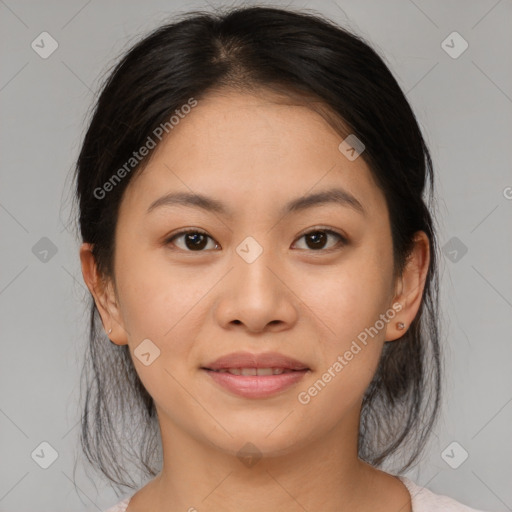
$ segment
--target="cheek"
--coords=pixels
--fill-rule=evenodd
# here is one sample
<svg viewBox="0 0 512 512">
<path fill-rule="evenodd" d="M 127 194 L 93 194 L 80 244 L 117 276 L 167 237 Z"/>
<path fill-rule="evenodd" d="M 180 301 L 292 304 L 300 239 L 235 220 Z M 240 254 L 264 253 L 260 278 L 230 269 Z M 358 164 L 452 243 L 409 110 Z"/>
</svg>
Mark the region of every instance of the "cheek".
<svg viewBox="0 0 512 512">
<path fill-rule="evenodd" d="M 309 387 L 303 387 L 298 390 L 297 400 L 301 409 L 304 429 L 316 429 L 315 424 L 320 417 L 324 427 L 337 424 L 341 418 L 350 418 L 358 422 L 361 404 L 364 394 L 372 379 L 378 364 L 380 350 L 377 345 L 364 347 L 360 343 L 358 348 L 353 347 L 348 351 L 351 355 L 349 360 L 346 355 L 346 351 L 339 351 L 325 367 L 317 373 L 316 379 L 311 379 L 308 383 Z"/>
<path fill-rule="evenodd" d="M 392 270 L 392 264 L 390 259 L 374 250 L 362 248 L 356 251 L 328 275 L 317 274 L 316 278 L 308 279 L 310 286 L 301 288 L 307 291 L 300 297 L 313 313 L 316 330 L 321 332 L 316 351 L 320 353 L 321 367 L 317 369 L 317 379 L 309 389 L 302 389 L 305 393 L 299 403 L 314 403 L 328 415 L 334 418 L 359 402 L 372 379 L 378 364 L 384 340 L 387 323 L 392 321 L 393 312 L 389 307 L 390 274 Z"/>
<path fill-rule="evenodd" d="M 161 251 L 144 251 L 122 252 L 120 247 L 120 253 L 117 276 L 119 292 L 122 299 L 122 315 L 133 344 L 145 338 L 154 339 L 156 343 L 166 343 L 183 324 L 190 324 L 191 313 L 199 300 L 214 283 L 213 279 L 208 283 L 194 275 L 193 269 L 181 268 L 169 262 Z"/>
<path fill-rule="evenodd" d="M 325 334 L 330 341 L 329 346 L 337 349 L 341 349 L 348 344 L 362 332 L 374 325 L 379 318 L 389 307 L 389 301 L 391 286 L 390 274 L 392 270 L 391 263 L 384 258 L 375 256 L 372 251 L 362 249 L 352 252 L 340 265 L 334 266 L 327 272 L 323 269 L 312 269 L 307 274 L 307 278 L 300 283 L 301 292 L 300 297 L 308 308 L 314 312 L 314 316 L 323 327 Z"/>
<path fill-rule="evenodd" d="M 201 330 L 207 321 L 210 313 L 208 292 L 218 283 L 220 276 L 213 270 L 199 273 L 197 268 L 172 264 L 162 251 L 141 251 L 128 254 L 119 265 L 120 271 L 118 277 L 120 294 L 122 302 L 122 317 L 128 331 L 130 348 L 136 369 L 142 381 L 148 390 L 155 398 L 160 390 L 172 391 L 176 383 L 169 373 L 181 381 L 190 377 L 189 372 L 196 367 L 198 358 L 196 340 L 201 338 Z M 147 367 L 137 359 L 137 348 L 146 338 L 156 345 L 155 352 L 159 354 L 154 363 Z"/>
<path fill-rule="evenodd" d="M 187 406 L 187 395 L 180 384 L 189 378 L 188 371 L 194 360 L 193 342 L 198 338 L 198 331 L 205 319 L 199 316 L 204 314 L 200 300 L 215 281 L 212 275 L 210 284 L 162 263 L 162 258 L 152 258 L 149 254 L 143 255 L 132 254 L 129 258 L 125 258 L 118 274 L 118 286 L 121 299 L 122 317 L 127 330 L 131 356 L 137 373 L 142 383 L 157 404 L 174 404 L 178 410 Z M 144 360 L 143 354 L 149 353 L 149 357 Z"/>
</svg>

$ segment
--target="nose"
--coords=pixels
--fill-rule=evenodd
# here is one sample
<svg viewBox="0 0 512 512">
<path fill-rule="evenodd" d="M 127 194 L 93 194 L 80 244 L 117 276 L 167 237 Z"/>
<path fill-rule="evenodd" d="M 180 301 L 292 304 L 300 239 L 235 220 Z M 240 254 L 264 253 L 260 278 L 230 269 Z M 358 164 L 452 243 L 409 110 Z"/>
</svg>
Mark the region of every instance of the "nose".
<svg viewBox="0 0 512 512">
<path fill-rule="evenodd" d="M 291 328 L 297 322 L 300 301 L 294 292 L 291 276 L 284 271 L 283 267 L 269 249 L 264 251 L 252 262 L 247 261 L 236 252 L 233 257 L 234 268 L 229 272 L 223 281 L 219 297 L 214 310 L 217 321 L 223 328 L 230 329 L 235 327 L 255 333 L 267 330 L 277 332 Z"/>
</svg>

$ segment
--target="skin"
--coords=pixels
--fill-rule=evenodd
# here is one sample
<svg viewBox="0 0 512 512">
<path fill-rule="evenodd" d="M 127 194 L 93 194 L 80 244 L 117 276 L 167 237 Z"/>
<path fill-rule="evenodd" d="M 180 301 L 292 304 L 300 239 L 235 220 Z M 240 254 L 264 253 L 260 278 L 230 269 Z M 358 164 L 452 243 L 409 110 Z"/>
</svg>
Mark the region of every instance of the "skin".
<svg viewBox="0 0 512 512">
<path fill-rule="evenodd" d="M 115 282 L 100 280 L 89 243 L 81 245 L 80 254 L 84 280 L 93 295 L 110 339 L 118 345 L 128 344 L 137 373 L 156 403 L 165 459 L 161 473 L 133 496 L 127 512 L 168 512 L 193 510 L 210 511 L 361 511 L 410 512 L 410 495 L 400 480 L 361 461 L 357 455 L 357 437 L 362 397 L 375 372 L 384 341 L 398 340 L 406 330 L 396 329 L 397 321 L 410 325 L 420 306 L 429 260 L 429 241 L 424 232 L 417 232 L 416 243 L 403 275 L 393 278 L 392 241 L 386 202 L 362 157 L 351 162 L 337 149 L 342 139 L 320 115 L 303 106 L 280 105 L 266 93 L 215 92 L 202 100 L 157 147 L 148 166 L 128 187 L 121 203 L 116 233 Z M 216 385 L 200 367 L 221 356 L 239 350 L 254 352 L 276 351 L 300 360 L 312 370 L 298 384 L 268 399 L 251 399 L 235 396 Z M 300 404 L 296 395 L 312 386 L 361 333 L 398 302 L 403 308 L 307 405 Z M 341 204 L 327 203 L 284 216 L 278 212 L 287 201 L 336 186 L 345 188 L 363 204 L 365 215 Z M 235 214 L 230 218 L 195 207 L 179 205 L 160 207 L 147 214 L 149 205 L 166 192 L 199 192 L 224 202 Z M 197 228 L 212 237 L 200 253 L 184 236 L 167 243 L 169 236 L 184 228 Z M 132 354 L 143 339 L 149 339 L 160 349 L 160 356 L 147 366 Z M 236 253 L 236 247 L 250 235 L 264 250 L 250 265 Z M 318 250 L 304 234 L 321 228 L 330 228 L 349 238 L 345 246 L 332 234 Z M 243 465 L 236 453 L 249 441 L 257 447 L 262 457 L 252 468 Z"/>
</svg>

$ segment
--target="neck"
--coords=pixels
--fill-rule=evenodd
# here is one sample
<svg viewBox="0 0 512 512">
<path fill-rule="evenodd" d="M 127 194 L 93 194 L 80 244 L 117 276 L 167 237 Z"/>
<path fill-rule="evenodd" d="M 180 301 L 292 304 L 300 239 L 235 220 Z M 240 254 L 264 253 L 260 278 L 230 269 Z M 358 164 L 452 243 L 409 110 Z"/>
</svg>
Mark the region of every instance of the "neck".
<svg viewBox="0 0 512 512">
<path fill-rule="evenodd" d="M 128 510 L 135 512 L 146 508 L 159 512 L 207 510 L 229 512 L 254 512 L 267 509 L 288 512 L 303 510 L 330 510 L 358 512 L 387 510 L 387 501 L 391 502 L 400 494 L 404 504 L 403 512 L 410 510 L 409 494 L 397 479 L 372 467 L 359 459 L 357 454 L 357 422 L 359 418 L 356 414 L 351 424 L 338 425 L 325 435 L 303 446 L 293 446 L 280 452 L 258 453 L 250 459 L 239 452 L 229 453 L 194 437 L 171 422 L 161 421 L 164 460 L 163 469 L 154 480 L 133 497 Z"/>
</svg>

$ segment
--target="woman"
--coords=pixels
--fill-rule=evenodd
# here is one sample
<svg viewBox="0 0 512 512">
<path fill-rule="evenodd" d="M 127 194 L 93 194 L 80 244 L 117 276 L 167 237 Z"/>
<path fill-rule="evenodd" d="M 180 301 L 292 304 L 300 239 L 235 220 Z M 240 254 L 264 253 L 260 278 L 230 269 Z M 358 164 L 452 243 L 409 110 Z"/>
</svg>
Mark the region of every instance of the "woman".
<svg viewBox="0 0 512 512">
<path fill-rule="evenodd" d="M 222 15 L 192 13 L 149 34 L 125 55 L 104 84 L 77 163 L 76 188 L 82 244 L 80 255 L 84 279 L 91 293 L 90 346 L 81 442 L 88 458 L 112 483 L 137 487 L 127 466 L 133 464 L 152 480 L 110 510 L 134 512 L 295 510 L 408 512 L 473 510 L 451 499 L 435 495 L 399 474 L 417 461 L 437 418 L 440 399 L 440 358 L 437 291 L 437 244 L 432 215 L 423 197 L 428 189 L 433 198 L 433 173 L 429 152 L 408 102 L 382 59 L 363 40 L 315 14 L 263 7 L 238 8 Z M 378 469 L 393 456 L 404 461 L 397 474 Z"/>
</svg>

